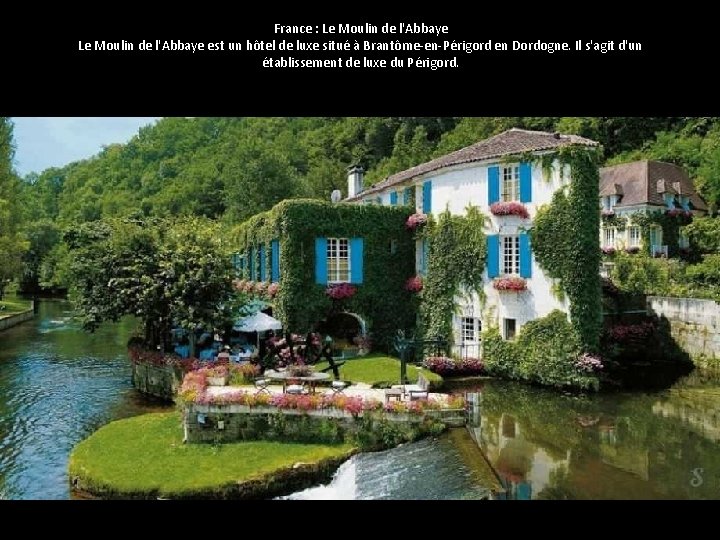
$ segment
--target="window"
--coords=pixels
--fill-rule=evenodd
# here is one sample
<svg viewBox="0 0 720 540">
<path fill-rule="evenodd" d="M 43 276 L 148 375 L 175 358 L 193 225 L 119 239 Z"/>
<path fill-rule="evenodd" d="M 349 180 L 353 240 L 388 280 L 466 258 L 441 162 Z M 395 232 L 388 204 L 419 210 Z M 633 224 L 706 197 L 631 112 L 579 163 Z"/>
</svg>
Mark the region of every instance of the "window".
<svg viewBox="0 0 720 540">
<path fill-rule="evenodd" d="M 640 227 L 634 226 L 628 228 L 628 247 L 640 247 L 641 241 Z"/>
<path fill-rule="evenodd" d="M 675 198 L 673 194 L 666 193 L 663 195 L 664 201 L 668 209 L 674 209 L 675 207 Z"/>
<path fill-rule="evenodd" d="M 328 283 L 343 283 L 350 282 L 350 263 L 349 242 L 347 238 L 327 238 L 327 259 Z"/>
<path fill-rule="evenodd" d="M 685 249 L 689 248 L 690 246 L 689 238 L 685 232 L 680 232 L 679 234 L 679 238 L 678 242 L 680 248 Z"/>
<path fill-rule="evenodd" d="M 503 323 L 504 337 L 507 340 L 513 340 L 516 335 L 516 319 L 511 319 L 505 318 Z"/>
<path fill-rule="evenodd" d="M 690 211 L 690 200 L 688 196 L 680 196 L 680 204 L 682 208 L 686 211 Z"/>
<path fill-rule="evenodd" d="M 505 236 L 502 238 L 503 242 L 503 273 L 507 275 L 515 275 L 519 274 L 520 245 L 519 236 Z"/>
<path fill-rule="evenodd" d="M 604 233 L 603 236 L 604 238 L 603 247 L 609 248 L 610 247 L 615 247 L 615 228 L 603 228 Z"/>
<path fill-rule="evenodd" d="M 517 201 L 520 199 L 520 166 L 509 166 L 507 167 L 503 167 L 502 180 L 502 201 L 506 202 Z"/>
<path fill-rule="evenodd" d="M 461 333 L 463 343 L 476 343 L 480 340 L 478 338 L 480 331 L 480 323 L 479 319 L 472 317 L 464 317 L 461 319 L 462 329 L 462 335 Z"/>
</svg>

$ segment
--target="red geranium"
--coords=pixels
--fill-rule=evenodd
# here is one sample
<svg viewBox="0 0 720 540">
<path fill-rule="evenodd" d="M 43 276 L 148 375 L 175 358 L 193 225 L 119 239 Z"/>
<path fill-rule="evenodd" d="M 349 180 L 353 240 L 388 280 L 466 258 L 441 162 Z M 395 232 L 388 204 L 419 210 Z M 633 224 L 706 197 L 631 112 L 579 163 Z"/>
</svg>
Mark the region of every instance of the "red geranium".
<svg viewBox="0 0 720 540">
<path fill-rule="evenodd" d="M 523 291 L 527 289 L 527 284 L 525 279 L 515 276 L 510 277 L 506 277 L 497 279 L 493 282 L 494 289 L 501 291 Z"/>
<path fill-rule="evenodd" d="M 405 289 L 411 292 L 416 293 L 422 291 L 423 287 L 423 281 L 421 276 L 414 276 L 407 280 L 405 285 Z"/>
<path fill-rule="evenodd" d="M 337 284 L 333 284 L 328 286 L 326 290 L 326 294 L 335 300 L 339 300 L 349 298 L 355 295 L 356 291 L 356 288 L 348 283 L 341 283 Z"/>
<path fill-rule="evenodd" d="M 500 216 L 505 216 L 514 215 L 525 219 L 529 218 L 529 214 L 525 206 L 518 202 L 496 202 L 490 206 L 490 210 L 493 215 Z"/>
</svg>

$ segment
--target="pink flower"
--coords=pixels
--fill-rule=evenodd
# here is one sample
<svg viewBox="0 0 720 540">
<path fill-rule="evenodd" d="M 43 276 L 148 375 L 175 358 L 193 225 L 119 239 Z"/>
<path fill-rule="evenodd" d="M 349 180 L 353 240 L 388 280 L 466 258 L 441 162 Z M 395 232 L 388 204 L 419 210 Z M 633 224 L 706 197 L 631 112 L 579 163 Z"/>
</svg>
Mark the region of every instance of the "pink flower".
<svg viewBox="0 0 720 540">
<path fill-rule="evenodd" d="M 408 217 L 406 224 L 406 228 L 410 230 L 414 230 L 421 226 L 426 224 L 428 220 L 428 215 L 421 213 L 415 213 Z"/>
<path fill-rule="evenodd" d="M 336 300 L 340 300 L 352 297 L 357 292 L 356 288 L 348 283 L 341 283 L 337 284 L 333 284 L 328 286 L 326 290 L 326 294 L 332 298 Z"/>
<path fill-rule="evenodd" d="M 490 210 L 493 215 L 500 216 L 505 216 L 514 215 L 525 219 L 529 218 L 529 214 L 524 205 L 518 202 L 496 202 L 490 206 Z"/>
<path fill-rule="evenodd" d="M 267 284 L 264 282 L 257 282 L 254 288 L 256 293 L 262 295 L 266 292 L 267 288 Z"/>
<path fill-rule="evenodd" d="M 520 277 L 514 276 L 509 277 L 499 278 L 493 282 L 494 289 L 501 291 L 513 291 L 517 292 L 527 290 L 527 285 L 526 280 Z"/>
<path fill-rule="evenodd" d="M 405 286 L 405 290 L 415 293 L 419 292 L 423 290 L 423 282 L 422 277 L 418 275 L 410 278 L 406 281 Z"/>
<path fill-rule="evenodd" d="M 273 298 L 276 296 L 279 291 L 280 287 L 279 283 L 271 283 L 267 288 L 267 295 L 269 298 Z"/>
</svg>

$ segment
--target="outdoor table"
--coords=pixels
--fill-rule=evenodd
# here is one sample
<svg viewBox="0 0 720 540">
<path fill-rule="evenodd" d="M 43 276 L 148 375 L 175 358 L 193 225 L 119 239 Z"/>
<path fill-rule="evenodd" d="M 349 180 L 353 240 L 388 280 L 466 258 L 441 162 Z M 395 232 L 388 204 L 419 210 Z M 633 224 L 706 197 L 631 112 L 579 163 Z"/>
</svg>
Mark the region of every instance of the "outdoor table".
<svg viewBox="0 0 720 540">
<path fill-rule="evenodd" d="M 283 392 L 284 394 L 290 381 L 297 381 L 301 383 L 307 383 L 311 394 L 315 394 L 316 390 L 316 386 L 318 382 L 327 380 L 330 378 L 330 374 L 321 372 L 314 372 L 306 376 L 297 376 L 293 375 L 288 371 L 283 371 L 267 370 L 264 375 L 267 379 L 278 381 L 282 381 L 283 387 Z"/>
</svg>

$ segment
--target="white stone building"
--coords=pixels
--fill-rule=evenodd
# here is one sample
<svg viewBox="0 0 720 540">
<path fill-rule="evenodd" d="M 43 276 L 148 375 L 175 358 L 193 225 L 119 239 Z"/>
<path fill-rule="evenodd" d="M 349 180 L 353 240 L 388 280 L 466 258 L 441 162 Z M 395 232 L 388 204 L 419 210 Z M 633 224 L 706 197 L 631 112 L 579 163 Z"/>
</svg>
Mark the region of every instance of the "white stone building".
<svg viewBox="0 0 720 540">
<path fill-rule="evenodd" d="M 484 279 L 485 302 L 481 303 L 475 293 L 469 298 L 456 297 L 457 309 L 453 319 L 455 354 L 466 356 L 479 356 L 480 333 L 484 327 L 497 326 L 505 339 L 512 339 L 527 322 L 544 316 L 557 309 L 568 312 L 568 301 L 554 292 L 554 280 L 549 279 L 535 260 L 527 233 L 540 207 L 550 203 L 554 193 L 572 181 L 568 167 L 561 173 L 557 160 L 548 179 L 539 163 L 521 162 L 521 156 L 540 155 L 571 145 L 595 147 L 598 143 L 579 136 L 515 129 L 511 130 L 389 177 L 368 189 L 364 189 L 361 168 L 351 168 L 348 179 L 348 202 L 390 205 L 409 204 L 414 200 L 416 212 L 436 215 L 448 209 L 453 215 L 464 215 L 468 206 L 476 206 L 489 219 L 484 231 L 487 237 L 488 255 Z M 494 215 L 490 206 L 496 203 L 516 203 L 513 208 L 524 207 L 528 218 L 515 215 Z M 526 290 L 518 291 L 496 290 L 495 281 L 505 277 L 523 278 Z M 416 250 L 416 268 L 420 275 L 427 269 L 426 248 L 419 240 Z"/>
</svg>

